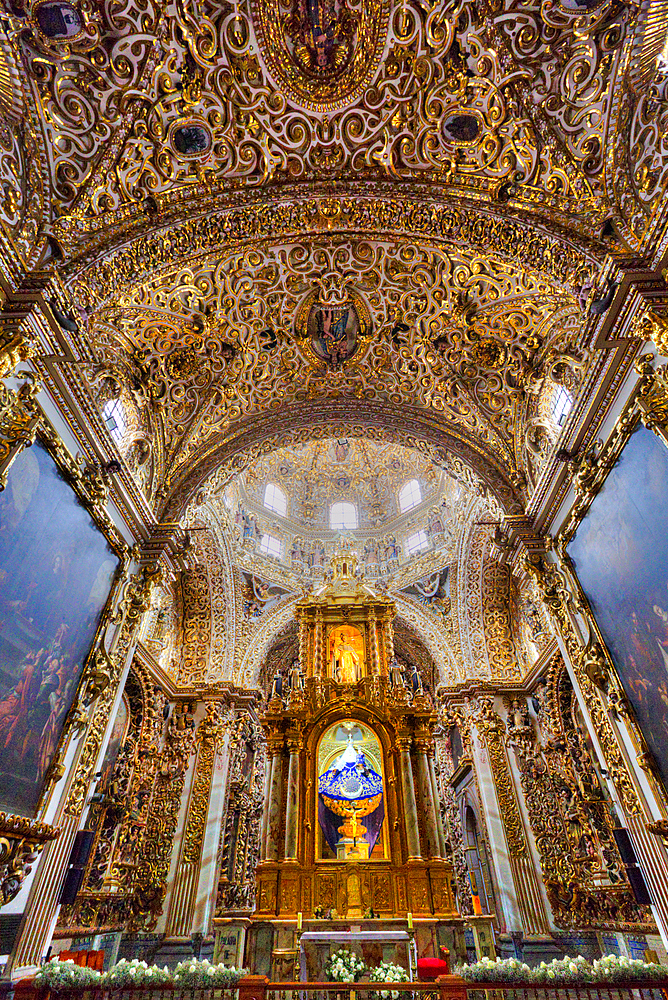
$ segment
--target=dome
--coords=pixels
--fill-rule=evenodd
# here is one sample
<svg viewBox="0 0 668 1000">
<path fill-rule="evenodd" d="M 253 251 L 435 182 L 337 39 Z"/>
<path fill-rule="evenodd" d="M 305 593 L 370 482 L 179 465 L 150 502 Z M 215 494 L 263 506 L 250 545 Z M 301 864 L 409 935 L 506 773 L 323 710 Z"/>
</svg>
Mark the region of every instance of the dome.
<svg viewBox="0 0 668 1000">
<path fill-rule="evenodd" d="M 411 558 L 436 551 L 448 557 L 459 532 L 456 528 L 457 508 L 465 488 L 418 450 L 392 443 L 374 441 L 368 438 L 334 437 L 285 446 L 255 460 L 224 489 L 224 501 L 232 531 L 244 549 L 252 549 L 299 573 L 315 576 L 324 570 L 342 535 L 353 536 L 360 563 L 367 577 L 386 576 Z"/>
</svg>

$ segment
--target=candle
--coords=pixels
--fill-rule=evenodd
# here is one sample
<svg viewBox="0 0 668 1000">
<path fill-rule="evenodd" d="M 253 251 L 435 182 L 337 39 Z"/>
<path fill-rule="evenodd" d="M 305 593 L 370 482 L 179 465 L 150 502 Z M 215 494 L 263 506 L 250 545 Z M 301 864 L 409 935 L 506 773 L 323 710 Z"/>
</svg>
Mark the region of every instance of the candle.
<svg viewBox="0 0 668 1000">
<path fill-rule="evenodd" d="M 300 910 L 297 915 L 297 930 L 300 931 L 302 930 L 302 913 Z"/>
<path fill-rule="evenodd" d="M 409 930 L 413 930 L 413 916 L 412 912 L 409 912 L 407 916 L 408 922 L 408 928 Z"/>
</svg>

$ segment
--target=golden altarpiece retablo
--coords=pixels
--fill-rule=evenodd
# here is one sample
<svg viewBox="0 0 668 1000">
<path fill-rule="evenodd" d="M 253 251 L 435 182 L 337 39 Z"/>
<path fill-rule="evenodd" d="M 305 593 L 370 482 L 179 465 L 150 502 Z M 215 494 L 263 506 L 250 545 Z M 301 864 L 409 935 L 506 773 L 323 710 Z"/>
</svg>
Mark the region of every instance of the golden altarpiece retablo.
<svg viewBox="0 0 668 1000">
<path fill-rule="evenodd" d="M 356 555 L 343 546 L 332 560 L 332 568 L 323 586 L 295 605 L 299 628 L 299 660 L 293 663 L 285 692 L 278 676 L 263 719 L 269 758 L 255 919 L 329 916 L 349 921 L 371 913 L 382 918 L 414 916 L 439 921 L 457 916 L 452 892 L 453 866 L 445 856 L 446 844 L 437 802 L 433 734 L 437 716 L 416 672 L 409 686 L 393 655 L 394 602 L 365 585 L 358 574 Z"/>
</svg>

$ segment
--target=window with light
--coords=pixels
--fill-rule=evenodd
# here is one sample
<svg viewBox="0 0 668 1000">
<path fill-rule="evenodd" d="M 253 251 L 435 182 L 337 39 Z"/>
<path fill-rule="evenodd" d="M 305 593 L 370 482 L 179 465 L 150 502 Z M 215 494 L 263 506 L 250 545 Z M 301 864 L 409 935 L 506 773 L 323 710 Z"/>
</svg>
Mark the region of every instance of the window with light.
<svg viewBox="0 0 668 1000">
<path fill-rule="evenodd" d="M 562 386 L 558 386 L 553 394 L 550 405 L 552 418 L 555 424 L 559 427 L 563 425 L 573 405 L 573 399 L 570 393 Z"/>
<path fill-rule="evenodd" d="M 338 502 L 333 504 L 330 509 L 330 527 L 335 530 L 356 529 L 358 525 L 357 512 L 355 505 L 347 502 Z"/>
<path fill-rule="evenodd" d="M 405 538 L 405 547 L 406 553 L 410 556 L 429 548 L 429 541 L 425 530 L 420 530 Z"/>
<path fill-rule="evenodd" d="M 270 510 L 284 517 L 287 511 L 287 499 L 285 493 L 276 485 L 272 483 L 268 483 L 265 489 L 264 498 L 264 506 Z"/>
<path fill-rule="evenodd" d="M 399 492 L 399 506 L 402 513 L 410 510 L 420 504 L 422 498 L 420 486 L 417 480 L 414 479 L 409 481 L 403 486 Z"/>
<path fill-rule="evenodd" d="M 268 534 L 264 534 L 261 539 L 260 546 L 260 553 L 280 559 L 282 552 L 282 543 L 280 539 Z"/>
<path fill-rule="evenodd" d="M 121 441 L 126 431 L 127 427 L 124 410 L 123 406 L 120 399 L 110 400 L 103 406 L 102 415 L 106 425 L 112 437 L 117 443 Z"/>
</svg>

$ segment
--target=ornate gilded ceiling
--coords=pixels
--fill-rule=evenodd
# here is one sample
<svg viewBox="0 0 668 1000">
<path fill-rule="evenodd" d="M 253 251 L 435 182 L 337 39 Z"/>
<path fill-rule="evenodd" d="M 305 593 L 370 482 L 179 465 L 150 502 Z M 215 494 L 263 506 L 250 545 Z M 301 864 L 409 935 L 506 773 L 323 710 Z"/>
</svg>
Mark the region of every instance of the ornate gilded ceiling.
<svg viewBox="0 0 668 1000">
<path fill-rule="evenodd" d="M 56 346 L 40 351 L 35 331 L 35 362 L 56 397 L 71 398 L 111 456 L 115 453 L 99 411 L 120 394 L 131 429 L 121 449 L 124 481 L 150 535 L 156 523 L 196 523 L 242 472 L 269 474 L 274 455 L 323 453 L 332 439 L 365 441 L 375 457 L 413 448 L 417 466 L 466 487 L 467 511 L 481 522 L 527 511 L 559 446 L 548 403 L 557 384 L 583 395 L 610 379 L 598 324 L 617 288 L 617 264 L 647 260 L 663 224 L 668 106 L 644 15 L 624 0 L 353 0 L 302 8 L 292 0 L 122 0 L 106 4 L 5 0 L 6 15 L 0 35 L 0 175 L 2 234 L 37 284 L 49 281 L 66 322 Z M 447 625 L 450 645 L 438 655 L 449 678 L 493 669 L 479 636 L 471 640 L 466 602 L 489 570 L 489 538 L 481 529 L 455 536 L 468 581 L 453 572 L 462 618 Z M 229 550 L 213 516 L 203 529 L 200 554 L 217 573 L 219 595 L 236 608 Z M 218 636 L 211 676 L 232 676 L 241 655 Z M 406 614 L 420 615 L 426 635 L 436 619 L 406 596 Z M 381 526 L 395 511 L 386 497 L 369 520 Z M 359 502 L 371 502 L 367 478 Z"/>
</svg>

